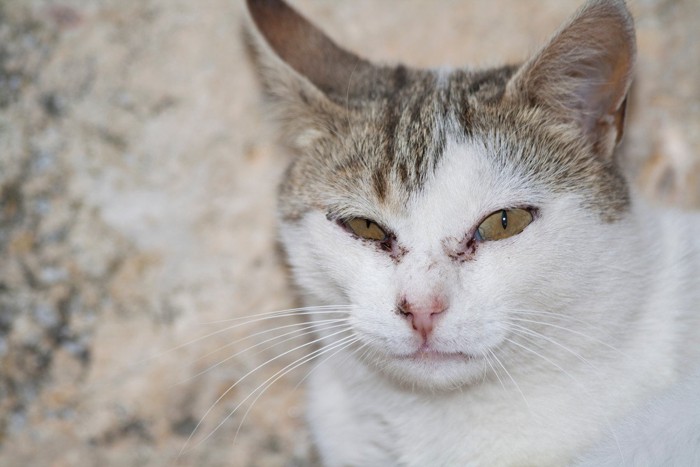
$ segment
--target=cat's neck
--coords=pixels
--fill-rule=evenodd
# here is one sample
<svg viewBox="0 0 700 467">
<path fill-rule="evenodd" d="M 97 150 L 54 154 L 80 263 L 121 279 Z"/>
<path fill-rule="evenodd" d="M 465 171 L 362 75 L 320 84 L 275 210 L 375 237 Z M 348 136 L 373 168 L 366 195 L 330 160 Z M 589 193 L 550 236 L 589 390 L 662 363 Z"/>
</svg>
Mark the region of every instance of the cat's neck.
<svg viewBox="0 0 700 467">
<path fill-rule="evenodd" d="M 700 244 L 696 243 L 700 235 L 700 213 L 678 209 L 654 207 L 642 202 L 636 202 L 634 212 L 638 228 L 644 231 L 646 247 L 646 251 L 639 251 L 639 255 L 645 255 L 653 259 L 650 271 L 644 271 L 654 282 L 664 304 L 671 307 L 687 303 L 689 299 L 697 298 L 700 290 L 697 286 L 697 279 L 700 275 Z"/>
<path fill-rule="evenodd" d="M 646 274 L 654 283 L 654 293 L 650 294 L 648 308 L 655 313 L 657 322 L 677 322 L 677 332 L 681 335 L 675 336 L 681 361 L 694 364 L 700 356 L 700 350 L 684 344 L 695 341 L 700 332 L 700 316 L 697 307 L 700 302 L 700 288 L 697 281 L 700 276 L 700 245 L 697 241 L 700 236 L 700 213 L 678 209 L 658 208 L 646 208 L 651 215 L 645 216 L 643 211 L 637 213 L 639 225 L 648 226 L 652 237 L 647 239 L 648 251 L 642 251 L 639 255 L 647 254 L 655 260 Z"/>
</svg>

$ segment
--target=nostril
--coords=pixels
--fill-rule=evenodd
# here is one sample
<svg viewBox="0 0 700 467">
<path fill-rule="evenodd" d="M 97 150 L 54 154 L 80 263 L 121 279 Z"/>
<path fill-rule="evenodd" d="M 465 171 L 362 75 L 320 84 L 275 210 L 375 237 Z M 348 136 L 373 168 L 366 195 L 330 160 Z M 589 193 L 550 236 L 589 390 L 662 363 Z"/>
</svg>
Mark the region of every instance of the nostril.
<svg viewBox="0 0 700 467">
<path fill-rule="evenodd" d="M 402 299 L 397 306 L 397 309 L 400 314 L 405 317 L 412 317 L 413 315 L 411 310 L 412 308 L 410 304 L 406 299 Z"/>
</svg>

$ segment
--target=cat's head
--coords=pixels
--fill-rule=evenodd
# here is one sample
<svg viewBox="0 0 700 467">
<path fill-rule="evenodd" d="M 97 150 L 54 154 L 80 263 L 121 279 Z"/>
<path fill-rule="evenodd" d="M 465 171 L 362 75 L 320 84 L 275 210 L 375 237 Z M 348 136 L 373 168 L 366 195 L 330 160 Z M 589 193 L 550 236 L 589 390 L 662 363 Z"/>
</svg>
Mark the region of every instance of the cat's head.
<svg viewBox="0 0 700 467">
<path fill-rule="evenodd" d="M 634 24 L 622 1 L 590 1 L 543 49 L 524 64 L 477 71 L 465 69 L 434 71 L 375 65 L 342 49 L 281 0 L 248 0 L 253 27 L 250 36 L 261 81 L 278 118 L 283 138 L 297 154 L 281 186 L 279 200 L 282 237 L 299 286 L 318 303 L 354 305 L 349 315 L 354 332 L 369 351 L 368 364 L 402 381 L 434 388 L 465 384 L 480 377 L 488 364 L 527 365 L 534 357 L 518 347 L 529 331 L 561 340 L 552 324 L 575 329 L 575 321 L 594 322 L 629 298 L 619 291 L 624 268 L 612 269 L 630 248 L 621 231 L 627 226 L 630 203 L 628 188 L 613 157 L 614 149 L 622 134 L 625 106 L 635 54 Z M 612 330 L 623 318 L 605 317 Z M 567 315 L 572 321 L 555 321 Z"/>
</svg>

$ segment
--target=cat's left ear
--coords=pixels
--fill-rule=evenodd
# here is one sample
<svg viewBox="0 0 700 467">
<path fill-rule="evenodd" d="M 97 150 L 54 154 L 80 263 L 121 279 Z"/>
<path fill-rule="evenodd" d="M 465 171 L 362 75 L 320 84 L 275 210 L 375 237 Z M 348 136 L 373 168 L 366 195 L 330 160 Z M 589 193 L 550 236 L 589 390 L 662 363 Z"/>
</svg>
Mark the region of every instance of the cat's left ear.
<svg viewBox="0 0 700 467">
<path fill-rule="evenodd" d="M 583 137 L 587 139 L 596 154 L 603 157 L 611 157 L 615 146 L 620 140 L 623 134 L 626 100 L 631 81 L 636 52 L 634 25 L 633 20 L 623 0 L 591 0 L 549 41 L 544 48 L 521 67 L 508 85 L 506 98 L 524 99 L 529 103 L 543 107 L 561 121 L 575 124 Z"/>
<path fill-rule="evenodd" d="M 279 121 L 282 139 L 298 147 L 306 146 L 324 135 L 341 133 L 343 124 L 348 120 L 346 114 L 349 100 L 364 92 L 363 84 L 377 82 L 371 78 L 380 76 L 379 68 L 374 67 L 371 63 L 338 46 L 318 28 L 282 0 L 246 0 L 250 19 L 247 25 L 246 37 L 254 64 L 266 95 L 274 104 L 273 108 Z"/>
</svg>

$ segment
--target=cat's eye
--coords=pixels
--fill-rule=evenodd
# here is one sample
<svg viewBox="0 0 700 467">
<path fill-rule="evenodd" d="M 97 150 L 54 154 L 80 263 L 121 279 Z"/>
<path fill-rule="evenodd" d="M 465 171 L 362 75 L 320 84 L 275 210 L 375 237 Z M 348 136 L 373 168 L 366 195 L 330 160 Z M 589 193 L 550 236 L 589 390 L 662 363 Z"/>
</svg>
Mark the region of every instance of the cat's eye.
<svg viewBox="0 0 700 467">
<path fill-rule="evenodd" d="M 532 222 L 533 216 L 530 210 L 524 209 L 507 209 L 495 212 L 486 218 L 478 227 L 475 236 L 478 241 L 488 241 L 499 240 L 511 237 L 520 233 Z"/>
<path fill-rule="evenodd" d="M 342 222 L 342 224 L 347 230 L 364 239 L 382 242 L 387 240 L 387 233 L 375 222 L 364 218 L 353 218 Z"/>
</svg>

